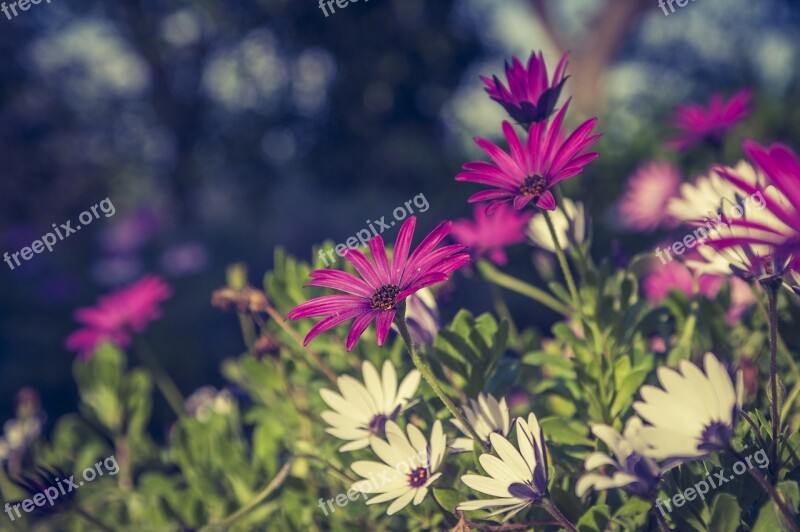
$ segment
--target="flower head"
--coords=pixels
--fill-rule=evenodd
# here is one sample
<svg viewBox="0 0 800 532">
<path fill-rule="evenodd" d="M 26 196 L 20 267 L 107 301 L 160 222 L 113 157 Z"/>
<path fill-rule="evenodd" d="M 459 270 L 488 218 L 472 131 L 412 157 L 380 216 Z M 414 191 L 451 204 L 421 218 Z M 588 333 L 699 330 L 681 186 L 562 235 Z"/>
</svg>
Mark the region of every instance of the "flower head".
<svg viewBox="0 0 800 532">
<path fill-rule="evenodd" d="M 619 211 L 623 225 L 630 229 L 638 231 L 652 231 L 672 220 L 666 211 L 667 204 L 677 193 L 681 178 L 679 170 L 673 165 L 666 162 L 651 161 L 640 166 L 628 181 L 625 192 L 620 201 Z"/>
<path fill-rule="evenodd" d="M 146 276 L 134 284 L 100 297 L 95 306 L 77 309 L 74 314 L 74 319 L 85 326 L 70 335 L 66 340 L 67 349 L 77 351 L 79 359 L 84 360 L 91 358 L 101 343 L 106 341 L 125 349 L 130 343 L 132 334 L 142 332 L 150 322 L 161 316 L 160 304 L 172 296 L 172 289 L 157 276 Z"/>
<path fill-rule="evenodd" d="M 649 424 L 639 431 L 641 437 L 647 445 L 646 455 L 655 459 L 690 460 L 704 457 L 712 452 L 726 448 L 733 437 L 737 414 L 742 402 L 742 387 L 740 382 L 735 386 L 725 368 L 712 353 L 707 353 L 704 358 L 705 373 L 687 359 L 681 362 L 678 371 L 664 367 L 659 368 L 657 373 L 662 389 L 647 384 L 640 389 L 641 401 L 634 402 L 634 409 L 641 418 Z"/>
<path fill-rule="evenodd" d="M 587 226 L 584 205 L 580 202 L 575 202 L 565 197 L 560 210 L 554 211 L 550 216 L 561 248 L 565 250 L 572 244 L 580 244 L 585 241 L 587 233 Z M 533 216 L 528 225 L 527 234 L 533 244 L 551 252 L 555 252 L 556 248 L 542 212 Z"/>
<path fill-rule="evenodd" d="M 469 399 L 469 405 L 464 405 L 463 412 L 468 422 L 477 434 L 485 443 L 490 445 L 490 435 L 495 433 L 507 437 L 510 431 L 510 413 L 504 397 L 498 400 L 490 394 L 479 393 L 478 400 Z M 462 451 L 472 451 L 474 443 L 471 437 L 457 438 L 451 447 Z M 470 436 L 468 429 L 456 418 L 450 421 L 465 435 Z"/>
<path fill-rule="evenodd" d="M 546 120 L 554 111 L 562 89 L 567 78 L 566 73 L 568 54 L 564 54 L 560 60 L 553 75 L 552 82 L 548 77 L 547 68 L 542 53 L 537 54 L 532 52 L 526 68 L 515 56 L 510 64 L 506 61 L 505 70 L 508 88 L 495 75 L 491 78 L 480 76 L 485 85 L 485 89 L 492 99 L 501 104 L 511 117 L 519 123 L 528 126 L 532 124 Z"/>
<path fill-rule="evenodd" d="M 213 414 L 224 416 L 228 415 L 234 410 L 235 400 L 230 391 L 226 389 L 218 390 L 212 386 L 204 386 L 194 391 L 184 402 L 184 407 L 189 415 L 204 423 L 211 419 Z"/>
<path fill-rule="evenodd" d="M 632 495 L 648 498 L 657 491 L 661 476 L 660 468 L 654 460 L 646 456 L 647 444 L 641 437 L 640 432 L 643 427 L 641 420 L 636 417 L 631 417 L 626 424 L 622 435 L 609 426 L 601 424 L 593 425 L 591 429 L 595 436 L 604 442 L 614 457 L 601 452 L 593 452 L 585 461 L 586 472 L 602 467 L 607 466 L 614 470 L 613 474 L 586 473 L 576 483 L 576 493 L 580 498 L 591 488 L 598 491 L 616 488 L 620 488 Z"/>
<path fill-rule="evenodd" d="M 469 511 L 496 507 L 500 508 L 486 517 L 505 513 L 504 522 L 524 508 L 543 499 L 548 493 L 548 477 L 547 452 L 544 442 L 544 436 L 535 415 L 530 413 L 526 422 L 523 418 L 516 418 L 517 448 L 504 437 L 496 433 L 490 434 L 490 442 L 497 455 L 482 454 L 479 459 L 481 465 L 489 476 L 470 474 L 461 477 L 462 482 L 477 491 L 497 498 L 467 501 L 458 505 L 457 510 Z"/>
<path fill-rule="evenodd" d="M 325 388 L 320 391 L 321 398 L 334 410 L 322 412 L 321 417 L 331 426 L 325 431 L 335 437 L 349 442 L 339 450 L 343 452 L 361 449 L 369 445 L 370 437 L 383 435 L 386 424 L 395 420 L 406 407 L 418 388 L 421 374 L 416 370 L 411 371 L 403 380 L 399 387 L 395 369 L 388 360 L 383 363 L 382 377 L 368 360 L 362 364 L 364 384 L 347 375 L 339 377 L 337 383 L 340 394 Z"/>
<path fill-rule="evenodd" d="M 474 259 L 486 255 L 491 261 L 500 266 L 507 265 L 507 258 L 504 247 L 525 241 L 525 228 L 531 215 L 519 213 L 507 205 L 502 204 L 495 209 L 491 215 L 486 215 L 487 207 L 483 205 L 476 205 L 474 211 L 474 221 L 464 219 L 453 222 L 452 235 L 455 240 L 468 248 Z"/>
<path fill-rule="evenodd" d="M 672 290 L 678 290 L 688 297 L 692 297 L 695 291 L 694 276 L 691 270 L 679 261 L 671 261 L 663 265 L 659 264 L 648 274 L 643 283 L 643 290 L 648 300 L 653 303 L 658 303 L 664 300 Z M 696 279 L 700 295 L 710 298 L 715 298 L 725 279 L 719 275 L 703 274 Z"/>
<path fill-rule="evenodd" d="M 372 262 L 358 250 L 348 249 L 344 256 L 362 277 L 360 278 L 346 272 L 329 269 L 316 270 L 310 273 L 311 280 L 306 284 L 340 290 L 347 295 L 329 295 L 316 298 L 302 304 L 289 312 L 286 318 L 297 319 L 318 316 L 326 316 L 310 330 L 304 341 L 306 345 L 316 336 L 348 320 L 354 319 L 346 343 L 347 351 L 351 350 L 373 319 L 377 321 L 377 344 L 382 346 L 388 334 L 400 303 L 421 289 L 447 280 L 450 274 L 469 261 L 469 256 L 461 245 L 451 245 L 434 249 L 451 230 L 451 222 L 444 222 L 423 240 L 417 249 L 409 257 L 409 252 L 416 221 L 415 217 L 410 217 L 400 229 L 390 264 L 381 236 L 376 236 L 369 241 Z"/>
<path fill-rule="evenodd" d="M 724 139 L 726 133 L 740 122 L 747 118 L 751 112 L 750 100 L 753 92 L 749 89 L 743 89 L 726 101 L 721 94 L 714 94 L 707 107 L 700 105 L 678 106 L 675 110 L 676 117 L 673 123 L 679 133 L 677 137 L 667 142 L 668 147 L 678 150 L 684 150 L 699 143 L 706 142 L 716 145 L 720 145 Z"/>
<path fill-rule="evenodd" d="M 550 190 L 555 184 L 581 173 L 586 165 L 598 157 L 598 153 L 584 151 L 598 139 L 600 135 L 590 135 L 597 119 L 591 119 L 583 123 L 565 140 L 562 128 L 564 116 L 569 106 L 569 100 L 550 122 L 539 122 L 530 127 L 527 140 L 524 146 L 509 122 L 503 122 L 503 130 L 510 149 L 509 154 L 487 140 L 478 138 L 476 142 L 490 157 L 494 163 L 480 162 L 471 162 L 464 165 L 464 171 L 456 176 L 456 180 L 476 183 L 492 187 L 470 196 L 469 202 L 490 201 L 489 213 L 500 204 L 511 201 L 518 211 L 531 202 L 538 207 L 549 210 L 555 210 L 555 200 Z"/>
<path fill-rule="evenodd" d="M 358 461 L 352 464 L 352 470 L 365 479 L 354 484 L 352 488 L 361 493 L 379 493 L 367 501 L 368 505 L 392 501 L 387 510 L 387 515 L 392 515 L 404 508 L 413 500 L 414 505 L 421 504 L 428 492 L 429 488 L 442 474 L 438 470 L 443 461 L 446 450 L 446 441 L 440 420 L 434 422 L 429 443 L 418 428 L 409 424 L 407 428 L 407 436 L 397 424 L 391 421 L 386 424 L 386 441 L 373 437 L 370 442 L 371 448 L 382 462 L 368 461 Z"/>
</svg>

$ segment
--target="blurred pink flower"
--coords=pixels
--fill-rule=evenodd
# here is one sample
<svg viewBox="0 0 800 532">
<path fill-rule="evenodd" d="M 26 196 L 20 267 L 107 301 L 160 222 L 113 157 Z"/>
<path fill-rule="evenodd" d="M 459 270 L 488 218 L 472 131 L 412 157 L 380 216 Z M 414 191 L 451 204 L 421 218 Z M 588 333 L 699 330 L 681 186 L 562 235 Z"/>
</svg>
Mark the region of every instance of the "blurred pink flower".
<svg viewBox="0 0 800 532">
<path fill-rule="evenodd" d="M 731 276 L 730 280 L 731 298 L 731 305 L 726 314 L 726 320 L 729 325 L 734 325 L 751 306 L 756 303 L 756 299 L 750 284 L 740 278 Z"/>
<path fill-rule="evenodd" d="M 750 101 L 752 94 L 751 89 L 743 89 L 726 101 L 721 94 L 717 93 L 713 95 L 707 107 L 700 105 L 677 106 L 675 110 L 676 117 L 673 122 L 678 132 L 678 136 L 666 142 L 667 147 L 677 150 L 684 150 L 703 142 L 708 142 L 714 145 L 721 145 L 727 132 L 750 115 L 751 109 Z"/>
<path fill-rule="evenodd" d="M 681 179 L 680 171 L 673 165 L 667 162 L 650 161 L 639 166 L 629 179 L 619 205 L 619 211 L 623 225 L 627 228 L 639 231 L 652 231 L 663 225 L 672 221 L 672 217 L 667 213 L 667 205 L 671 198 L 677 196 Z"/>
<path fill-rule="evenodd" d="M 158 277 L 150 275 L 143 278 L 134 284 L 100 297 L 95 306 L 80 308 L 75 311 L 74 318 L 84 326 L 70 335 L 66 340 L 67 349 L 78 352 L 79 359 L 85 361 L 91 358 L 100 344 L 105 341 L 112 343 L 122 348 L 129 347 L 132 333 L 142 332 L 150 322 L 161 316 L 160 303 L 172 296 L 172 289 Z"/>
<path fill-rule="evenodd" d="M 684 265 L 677 261 L 671 261 L 664 265 L 659 264 L 645 279 L 643 283 L 644 294 L 651 303 L 658 303 L 665 299 L 672 290 L 678 290 L 690 297 L 694 294 L 693 273 Z M 712 298 L 718 293 L 725 278 L 714 275 L 701 275 L 698 282 L 700 294 L 707 297 Z"/>
<path fill-rule="evenodd" d="M 500 204 L 491 215 L 487 215 L 487 205 L 476 205 L 474 212 L 474 222 L 468 219 L 462 219 L 454 221 L 452 227 L 452 237 L 459 243 L 467 247 L 473 259 L 485 256 L 498 265 L 503 266 L 507 264 L 507 258 L 504 247 L 525 241 L 525 228 L 531 217 L 531 213 L 521 214 L 507 204 Z"/>
</svg>

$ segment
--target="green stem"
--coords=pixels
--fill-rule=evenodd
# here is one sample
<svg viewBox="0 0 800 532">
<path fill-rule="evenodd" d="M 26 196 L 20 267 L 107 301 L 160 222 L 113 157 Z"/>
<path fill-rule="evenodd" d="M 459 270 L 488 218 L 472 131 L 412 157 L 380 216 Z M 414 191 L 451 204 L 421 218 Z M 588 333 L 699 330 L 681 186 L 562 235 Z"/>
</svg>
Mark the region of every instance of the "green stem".
<svg viewBox="0 0 800 532">
<path fill-rule="evenodd" d="M 211 523 L 201 528 L 199 532 L 210 531 L 218 528 L 226 530 L 239 519 L 247 514 L 260 504 L 276 490 L 280 487 L 288 476 L 292 462 L 291 458 L 281 469 L 268 485 L 252 499 L 249 503 L 218 523 Z"/>
<path fill-rule="evenodd" d="M 778 437 L 781 423 L 778 400 L 777 365 L 777 296 L 778 286 L 767 286 L 769 320 L 770 373 L 771 409 L 772 441 L 772 457 L 776 472 L 780 469 L 780 465 L 778 461 Z"/>
<path fill-rule="evenodd" d="M 184 401 L 181 393 L 169 375 L 161 365 L 146 343 L 141 338 L 138 342 L 137 353 L 142 361 L 150 370 L 157 386 L 176 415 L 180 417 L 185 415 Z"/>
<path fill-rule="evenodd" d="M 299 334 L 291 327 L 286 323 L 286 319 L 275 308 L 268 304 L 266 309 L 267 313 L 273 321 L 287 333 L 314 361 L 323 373 L 333 384 L 337 384 L 337 375 L 323 360 L 321 356 L 313 350 L 305 345 Z"/>
<path fill-rule="evenodd" d="M 77 513 L 83 517 L 88 521 L 98 528 L 104 532 L 113 532 L 113 529 L 107 526 L 98 519 L 79 506 L 75 507 Z"/>
<path fill-rule="evenodd" d="M 556 254 L 570 292 L 575 308 L 580 312 L 582 307 L 579 294 L 576 287 L 575 283 L 564 253 L 559 242 L 556 232 L 549 213 L 547 210 L 542 210 L 548 229 L 553 240 Z"/>
<path fill-rule="evenodd" d="M 550 295 L 538 288 L 506 274 L 501 272 L 485 261 L 479 261 L 476 265 L 477 269 L 488 282 L 530 298 L 538 302 L 556 312 L 565 316 L 569 315 L 569 310 L 559 301 Z"/>
<path fill-rule="evenodd" d="M 577 532 L 576 528 L 563 514 L 553 502 L 548 499 L 543 499 L 540 504 L 545 510 L 549 513 L 566 529 L 570 532 Z"/>
<path fill-rule="evenodd" d="M 428 364 L 424 361 L 414 345 L 404 319 L 404 312 L 400 309 L 396 315 L 394 321 L 407 348 L 415 365 L 422 375 L 440 399 L 455 418 L 467 429 L 474 441 L 478 442 L 483 450 L 488 453 L 490 450 L 486 443 L 478 436 L 471 424 L 467 421 L 465 417 L 443 390 Z"/>
</svg>

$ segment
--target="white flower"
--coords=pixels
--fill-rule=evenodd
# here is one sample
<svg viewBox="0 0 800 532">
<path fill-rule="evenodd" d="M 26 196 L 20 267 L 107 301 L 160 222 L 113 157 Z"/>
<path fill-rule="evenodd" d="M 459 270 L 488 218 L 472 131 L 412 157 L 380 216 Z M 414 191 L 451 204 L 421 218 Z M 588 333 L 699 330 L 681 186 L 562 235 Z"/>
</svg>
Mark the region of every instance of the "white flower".
<svg viewBox="0 0 800 532">
<path fill-rule="evenodd" d="M 580 478 L 576 485 L 576 493 L 580 498 L 591 488 L 598 491 L 614 488 L 621 488 L 630 494 L 648 498 L 657 490 L 661 477 L 659 465 L 652 459 L 646 456 L 648 446 L 641 436 L 642 423 L 640 419 L 634 416 L 626 424 L 622 435 L 608 425 L 600 424 L 592 425 L 592 432 L 607 445 L 614 457 L 601 452 L 594 452 L 585 460 L 585 469 L 589 471 L 606 465 L 616 470 L 612 475 L 595 473 L 587 473 Z"/>
<path fill-rule="evenodd" d="M 470 404 L 463 407 L 463 412 L 468 422 L 477 434 L 485 443 L 490 444 L 489 437 L 491 433 L 497 433 L 503 436 L 508 436 L 510 429 L 510 413 L 504 397 L 499 402 L 490 394 L 480 393 L 477 400 L 469 399 Z M 450 421 L 463 433 L 469 437 L 456 439 L 450 447 L 460 451 L 472 451 L 474 444 L 467 428 L 456 418 Z"/>
<path fill-rule="evenodd" d="M 490 477 L 470 473 L 461 477 L 463 483 L 475 490 L 497 498 L 467 501 L 458 504 L 457 510 L 470 511 L 495 507 L 500 508 L 485 517 L 506 513 L 504 522 L 521 510 L 543 499 L 548 493 L 547 451 L 544 442 L 544 437 L 535 415 L 530 413 L 527 421 L 521 418 L 516 419 L 518 449 L 504 437 L 495 433 L 489 434 L 493 451 L 498 455 L 482 454 L 479 459 L 481 465 Z"/>
<path fill-rule="evenodd" d="M 707 217 L 712 218 L 717 214 L 724 201 L 735 203 L 743 196 L 743 192 L 735 185 L 721 176 L 715 171 L 711 171 L 706 175 L 698 177 L 693 183 L 681 183 L 679 196 L 670 200 L 667 206 L 668 213 L 676 219 L 685 222 L 702 220 Z M 765 177 L 748 163 L 742 160 L 733 168 L 726 168 L 751 185 L 764 185 Z"/>
<path fill-rule="evenodd" d="M 208 421 L 213 413 L 225 416 L 229 415 L 233 410 L 235 402 L 229 390 L 218 391 L 214 386 L 203 386 L 191 394 L 184 402 L 185 410 L 192 416 L 202 422 Z"/>
<path fill-rule="evenodd" d="M 640 429 L 640 434 L 647 446 L 646 454 L 653 459 L 695 459 L 703 457 L 714 451 L 726 448 L 733 435 L 737 412 L 741 405 L 743 388 L 740 381 L 735 388 L 726 370 L 713 354 L 707 353 L 704 358 L 705 374 L 694 363 L 684 360 L 679 365 L 680 372 L 664 367 L 659 368 L 657 374 L 663 390 L 647 384 L 640 389 L 641 400 L 634 403 L 634 408 L 641 418 L 651 425 Z M 741 372 L 737 375 L 741 382 Z"/>
<path fill-rule="evenodd" d="M 583 203 L 575 202 L 565 198 L 560 208 L 549 213 L 560 245 L 562 249 L 567 249 L 571 243 L 583 243 L 586 238 L 586 218 Z M 531 241 L 536 245 L 551 252 L 555 252 L 555 246 L 543 214 L 539 213 L 532 217 L 528 225 L 527 233 Z"/>
<path fill-rule="evenodd" d="M 362 366 L 365 385 L 354 378 L 346 375 L 339 377 L 337 382 L 341 395 L 325 388 L 320 391 L 321 397 L 334 410 L 322 412 L 321 417 L 331 426 L 325 431 L 335 437 L 349 442 L 339 450 L 343 452 L 361 449 L 369 445 L 371 436 L 382 434 L 387 421 L 395 420 L 416 392 L 420 382 L 420 373 L 414 369 L 407 375 L 398 388 L 396 371 L 389 361 L 384 361 L 381 378 L 374 366 L 366 360 Z"/>
<path fill-rule="evenodd" d="M 9 460 L 12 456 L 25 451 L 41 435 L 42 421 L 39 416 L 32 416 L 28 417 L 18 418 L 7 420 L 4 425 L 4 435 L 0 440 L 0 463 L 5 460 Z"/>
<path fill-rule="evenodd" d="M 446 442 L 441 423 L 438 419 L 433 425 L 430 444 L 418 428 L 409 424 L 407 428 L 408 437 L 398 425 L 391 420 L 386 423 L 385 431 L 388 442 L 375 437 L 370 440 L 371 448 L 382 462 L 368 461 L 358 461 L 352 464 L 352 470 L 365 479 L 354 484 L 353 489 L 362 493 L 379 493 L 368 500 L 367 505 L 382 503 L 393 500 L 387 510 L 387 515 L 392 515 L 408 505 L 413 500 L 414 505 L 420 504 L 428 493 L 428 489 L 442 474 L 436 471 L 442 463 L 446 450 Z"/>
</svg>

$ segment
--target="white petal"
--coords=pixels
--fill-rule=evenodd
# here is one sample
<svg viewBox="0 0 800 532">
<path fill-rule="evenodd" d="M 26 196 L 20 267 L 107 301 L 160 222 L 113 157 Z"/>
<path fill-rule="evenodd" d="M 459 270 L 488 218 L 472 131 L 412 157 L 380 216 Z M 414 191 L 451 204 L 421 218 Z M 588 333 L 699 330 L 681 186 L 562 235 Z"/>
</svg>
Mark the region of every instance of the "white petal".
<svg viewBox="0 0 800 532">
<path fill-rule="evenodd" d="M 368 505 L 381 503 L 389 501 L 397 498 L 404 494 L 409 489 L 407 485 L 402 485 L 404 486 L 400 488 L 392 491 L 385 492 L 375 496 L 368 499 L 367 503 Z"/>
<path fill-rule="evenodd" d="M 409 440 L 417 455 L 428 454 L 426 453 L 427 447 L 427 441 L 421 431 L 415 426 L 409 423 L 406 428 L 408 434 Z"/>
<path fill-rule="evenodd" d="M 604 453 L 600 452 L 594 452 L 585 459 L 584 468 L 588 471 L 602 466 L 609 465 L 617 467 L 617 463 Z"/>
<path fill-rule="evenodd" d="M 429 466 L 431 471 L 437 471 L 443 460 L 447 449 L 447 444 L 442 425 L 441 420 L 436 420 L 433 425 L 430 443 L 430 462 Z"/>
<path fill-rule="evenodd" d="M 413 498 L 415 494 L 416 490 L 410 489 L 405 493 L 403 494 L 392 503 L 387 510 L 387 515 L 392 515 L 402 509 L 410 503 Z"/>
<path fill-rule="evenodd" d="M 339 452 L 348 452 L 358 450 L 365 448 L 369 446 L 369 439 L 364 437 L 363 439 L 355 440 L 343 446 L 339 450 Z"/>
<path fill-rule="evenodd" d="M 518 472 L 514 470 L 507 464 L 500 459 L 492 455 L 486 454 L 482 454 L 479 458 L 480 464 L 491 477 L 503 482 L 510 484 L 517 482 L 525 483 L 530 481 L 531 477 L 530 473 Z"/>
<path fill-rule="evenodd" d="M 351 404 L 352 409 L 355 405 L 361 411 L 368 411 L 370 419 L 379 412 L 374 401 L 364 385 L 352 377 L 346 375 L 339 378 L 338 383 L 343 396 L 346 401 Z"/>
<path fill-rule="evenodd" d="M 320 395 L 325 402 L 335 411 L 341 415 L 352 418 L 355 421 L 367 420 L 371 419 L 371 413 L 360 404 L 353 405 L 348 402 L 340 395 L 328 389 L 320 389 Z"/>
<path fill-rule="evenodd" d="M 468 474 L 461 477 L 461 481 L 470 488 L 479 492 L 497 497 L 512 497 L 512 496 L 508 489 L 511 484 L 480 475 Z"/>
<path fill-rule="evenodd" d="M 417 489 L 413 500 L 413 504 L 416 505 L 420 504 L 424 499 L 428 492 L 428 488 L 422 487 Z"/>
<path fill-rule="evenodd" d="M 383 403 L 388 411 L 389 408 L 393 409 L 397 398 L 397 376 L 396 371 L 392 364 L 387 359 L 383 365 L 382 371 L 383 381 Z"/>
<path fill-rule="evenodd" d="M 397 399 L 395 405 L 395 407 L 410 400 L 416 393 L 420 383 L 421 375 L 418 370 L 412 370 L 403 380 L 400 385 L 397 392 Z"/>
<path fill-rule="evenodd" d="M 514 471 L 521 477 L 530 479 L 531 471 L 527 462 L 520 454 L 518 450 L 505 438 L 494 433 L 491 437 L 492 448 L 503 461 Z"/>
<path fill-rule="evenodd" d="M 378 412 L 387 413 L 390 408 L 390 403 L 384 403 L 384 397 L 383 388 L 381 384 L 381 380 L 376 369 L 373 364 L 366 360 L 362 365 L 362 370 L 365 384 L 368 391 L 374 402 Z"/>
</svg>

